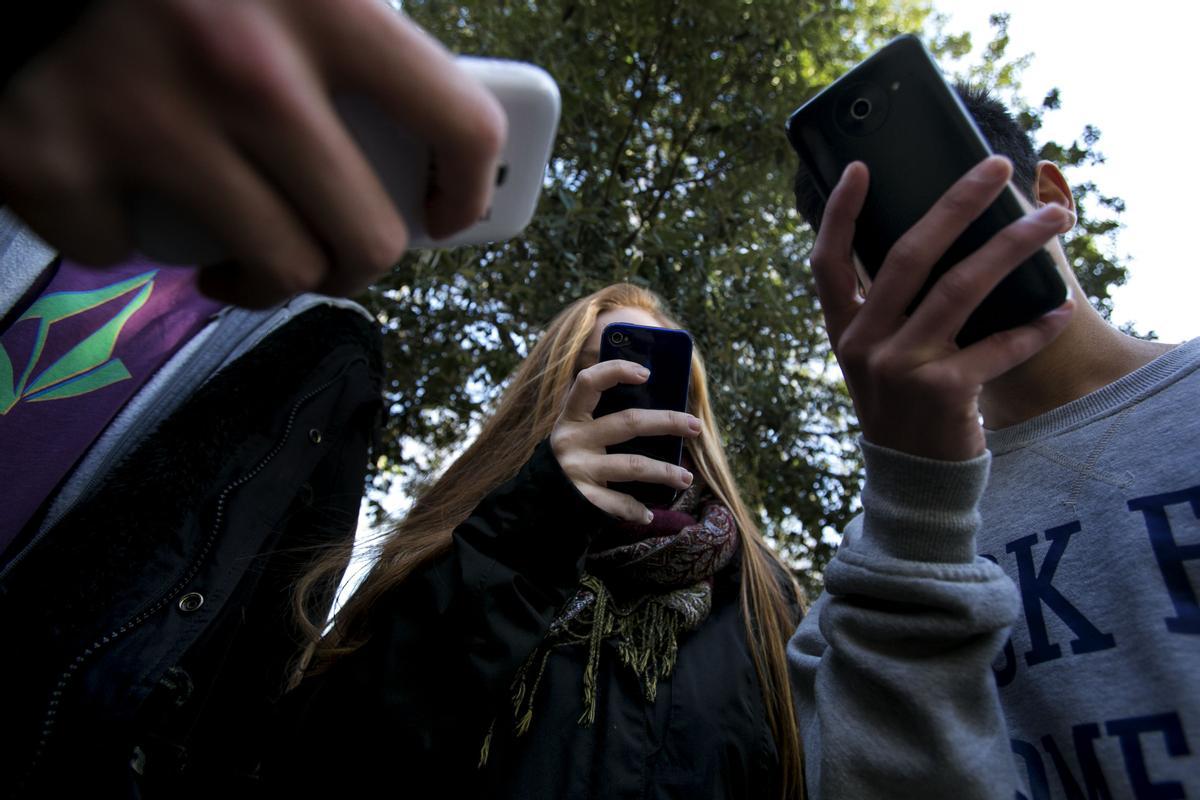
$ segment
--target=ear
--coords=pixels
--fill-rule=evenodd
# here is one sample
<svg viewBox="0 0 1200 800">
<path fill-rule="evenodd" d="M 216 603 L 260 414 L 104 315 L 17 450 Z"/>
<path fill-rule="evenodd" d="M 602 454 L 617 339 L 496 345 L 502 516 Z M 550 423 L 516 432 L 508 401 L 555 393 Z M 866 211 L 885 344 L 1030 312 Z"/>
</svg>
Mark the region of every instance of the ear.
<svg viewBox="0 0 1200 800">
<path fill-rule="evenodd" d="M 1057 167 L 1053 162 L 1043 160 L 1038 162 L 1035 174 L 1034 189 L 1038 202 L 1039 207 L 1047 204 L 1054 203 L 1063 207 L 1071 213 L 1069 219 L 1058 233 L 1067 233 L 1077 222 L 1076 210 L 1070 185 Z"/>
</svg>

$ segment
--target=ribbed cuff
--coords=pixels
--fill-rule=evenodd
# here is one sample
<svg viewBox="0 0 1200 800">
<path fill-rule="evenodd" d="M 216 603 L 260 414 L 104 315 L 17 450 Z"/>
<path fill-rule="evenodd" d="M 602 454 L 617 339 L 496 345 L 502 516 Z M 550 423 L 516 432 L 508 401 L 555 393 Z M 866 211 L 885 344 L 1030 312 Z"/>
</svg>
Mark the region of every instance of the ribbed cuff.
<svg viewBox="0 0 1200 800">
<path fill-rule="evenodd" d="M 990 451 L 967 461 L 951 462 L 929 459 L 874 445 L 860 438 L 866 469 L 866 482 L 862 499 L 864 510 L 862 541 L 854 548 L 860 552 L 875 553 L 904 560 L 940 563 L 971 563 L 976 555 L 976 534 L 980 521 L 978 504 L 987 485 L 991 456 Z"/>
</svg>

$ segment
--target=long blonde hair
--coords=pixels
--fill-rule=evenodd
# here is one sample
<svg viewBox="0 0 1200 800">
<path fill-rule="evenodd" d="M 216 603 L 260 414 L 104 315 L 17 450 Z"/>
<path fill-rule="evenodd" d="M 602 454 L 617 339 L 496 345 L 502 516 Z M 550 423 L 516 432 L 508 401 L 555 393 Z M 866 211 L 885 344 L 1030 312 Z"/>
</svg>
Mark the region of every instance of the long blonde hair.
<svg viewBox="0 0 1200 800">
<path fill-rule="evenodd" d="M 361 646 L 368 636 L 367 615 L 381 597 L 415 571 L 450 547 L 453 530 L 467 517 L 484 496 L 517 473 L 536 447 L 553 429 L 578 370 L 580 354 L 600 314 L 621 307 L 644 309 L 669 327 L 681 327 L 664 311 L 661 300 L 648 290 L 622 282 L 575 301 L 555 317 L 518 370 L 473 444 L 418 498 L 408 515 L 381 539 L 374 567 L 327 626 L 324 618 L 314 619 L 310 609 L 322 606 L 312 598 L 327 594 L 347 566 L 348 552 L 334 552 L 320 560 L 298 584 L 294 605 L 307 642 L 294 679 L 324 671 L 332 662 Z M 699 353 L 693 350 L 689 411 L 703 421 L 701 436 L 687 443 L 696 468 L 718 500 L 732 510 L 742 542 L 741 602 L 748 643 L 760 681 L 766 714 L 781 759 L 783 798 L 803 798 L 803 756 L 786 663 L 786 642 L 798 623 L 801 591 L 787 568 L 765 541 L 746 507 L 726 458 L 708 395 L 705 369 Z"/>
</svg>

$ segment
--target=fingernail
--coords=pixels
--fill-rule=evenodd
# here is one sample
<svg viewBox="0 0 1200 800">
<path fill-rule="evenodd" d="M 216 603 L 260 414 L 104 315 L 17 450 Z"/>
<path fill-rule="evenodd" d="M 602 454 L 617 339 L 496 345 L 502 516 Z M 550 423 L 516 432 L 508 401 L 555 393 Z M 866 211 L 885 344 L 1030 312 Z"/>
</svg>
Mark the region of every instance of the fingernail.
<svg viewBox="0 0 1200 800">
<path fill-rule="evenodd" d="M 682 470 L 681 474 L 682 480 L 685 486 L 691 486 L 693 482 L 694 478 L 693 474 L 686 470 Z"/>
<path fill-rule="evenodd" d="M 644 378 L 648 378 L 650 374 L 649 368 L 641 367 L 637 367 L 636 373 L 639 377 Z"/>
<path fill-rule="evenodd" d="M 688 428 L 693 433 L 699 433 L 702 429 L 702 421 L 693 416 L 689 416 L 688 421 Z"/>
<path fill-rule="evenodd" d="M 647 509 L 644 513 L 643 517 L 644 523 L 648 525 L 653 521 L 654 517 L 653 513 Z"/>
</svg>

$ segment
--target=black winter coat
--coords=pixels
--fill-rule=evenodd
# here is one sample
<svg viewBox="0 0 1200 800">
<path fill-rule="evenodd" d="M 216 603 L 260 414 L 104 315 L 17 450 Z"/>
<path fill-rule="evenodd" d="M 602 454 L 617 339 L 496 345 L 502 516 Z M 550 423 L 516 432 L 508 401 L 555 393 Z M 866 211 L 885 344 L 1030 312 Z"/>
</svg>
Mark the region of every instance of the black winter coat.
<svg viewBox="0 0 1200 800">
<path fill-rule="evenodd" d="M 5 642 L 0 664 L 0 703 L 4 744 L 0 749 L 0 797 L 239 797 L 255 790 L 265 722 L 297 650 L 288 602 L 291 584 L 318 548 L 353 535 L 370 444 L 381 406 L 379 332 L 361 314 L 342 309 L 318 307 L 299 315 L 207 382 L 152 433 L 10 571 L 0 587 L 0 626 Z"/>
<path fill-rule="evenodd" d="M 585 649 L 558 648 L 550 658 L 538 693 L 531 729 L 517 739 L 503 721 L 497 723 L 486 767 L 478 768 L 480 748 L 492 719 L 511 720 L 510 685 L 519 668 L 544 637 L 552 619 L 577 588 L 589 539 L 613 520 L 582 497 L 561 470 L 545 442 L 515 478 L 488 496 L 456 531 L 452 551 L 401 585 L 372 613 L 369 643 L 284 699 L 276 755 L 267 762 L 267 783 L 278 797 L 699 798 L 777 798 L 779 762 L 747 642 L 739 604 L 739 564 L 737 560 L 716 577 L 712 614 L 697 630 L 681 638 L 675 672 L 659 683 L 656 702 L 645 701 L 638 679 L 619 663 L 614 645 L 605 643 L 600 670 L 597 715 L 592 727 L 580 726 Z"/>
</svg>

